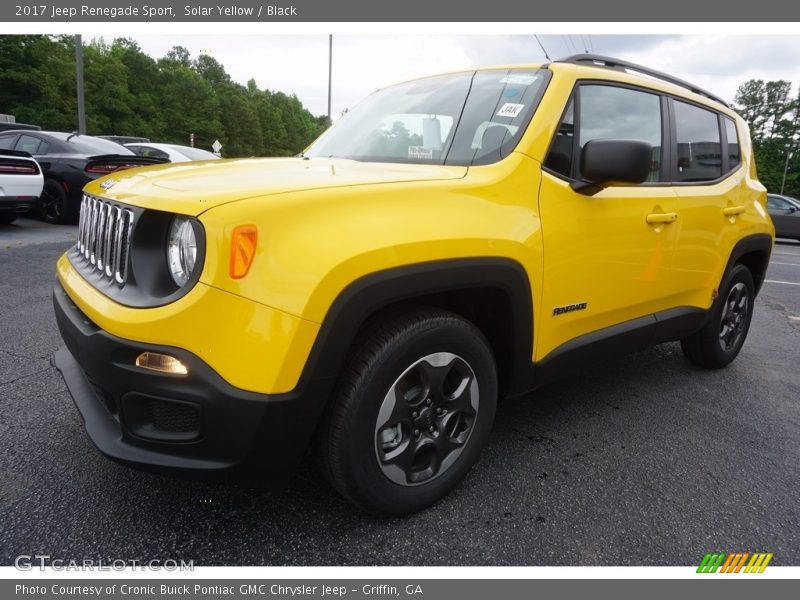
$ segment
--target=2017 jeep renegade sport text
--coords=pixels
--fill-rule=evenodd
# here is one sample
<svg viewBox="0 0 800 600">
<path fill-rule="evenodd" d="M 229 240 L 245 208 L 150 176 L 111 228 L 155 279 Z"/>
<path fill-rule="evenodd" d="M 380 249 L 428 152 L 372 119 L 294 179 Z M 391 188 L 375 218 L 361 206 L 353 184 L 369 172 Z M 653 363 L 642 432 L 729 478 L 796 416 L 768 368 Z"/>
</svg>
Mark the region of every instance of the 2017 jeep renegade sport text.
<svg viewBox="0 0 800 600">
<path fill-rule="evenodd" d="M 595 357 L 677 339 L 690 362 L 709 368 L 722 368 L 736 357 L 745 339 L 774 238 L 763 186 L 757 180 L 747 124 L 717 98 L 673 77 L 603 57 L 581 56 L 542 65 L 473 70 L 415 80 L 375 92 L 297 157 L 167 165 L 127 171 L 86 185 L 77 244 L 58 260 L 54 307 L 65 346 L 55 358 L 95 445 L 106 455 L 129 464 L 203 471 L 251 467 L 268 479 L 292 469 L 311 448 L 326 478 L 346 499 L 371 512 L 402 513 L 421 509 L 446 494 L 465 476 L 487 441 L 499 398 L 524 395 Z"/>
</svg>

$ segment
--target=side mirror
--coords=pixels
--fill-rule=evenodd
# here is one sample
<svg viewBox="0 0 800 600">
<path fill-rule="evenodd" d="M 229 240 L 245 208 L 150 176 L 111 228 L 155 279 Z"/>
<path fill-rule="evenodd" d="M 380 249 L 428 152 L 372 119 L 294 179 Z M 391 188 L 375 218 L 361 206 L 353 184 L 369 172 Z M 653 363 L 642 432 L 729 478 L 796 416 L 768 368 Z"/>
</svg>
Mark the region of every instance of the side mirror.
<svg viewBox="0 0 800 600">
<path fill-rule="evenodd" d="M 594 190 L 593 194 L 609 183 L 638 184 L 644 182 L 651 171 L 653 148 L 650 143 L 640 140 L 595 139 L 588 142 L 583 146 L 580 157 L 580 170 L 582 181 L 578 181 L 571 184 L 572 189 L 584 193 Z"/>
</svg>

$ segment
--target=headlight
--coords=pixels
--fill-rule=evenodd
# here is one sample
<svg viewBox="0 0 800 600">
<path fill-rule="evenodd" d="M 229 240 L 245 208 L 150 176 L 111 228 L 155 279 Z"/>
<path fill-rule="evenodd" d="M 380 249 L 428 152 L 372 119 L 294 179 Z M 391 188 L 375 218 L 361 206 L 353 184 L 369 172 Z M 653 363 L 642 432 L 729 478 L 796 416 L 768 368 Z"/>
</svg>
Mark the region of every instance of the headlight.
<svg viewBox="0 0 800 600">
<path fill-rule="evenodd" d="M 174 282 L 180 287 L 187 283 L 195 267 L 197 252 L 197 239 L 190 219 L 183 216 L 175 216 L 169 230 L 167 250 L 167 260 L 170 273 Z"/>
</svg>

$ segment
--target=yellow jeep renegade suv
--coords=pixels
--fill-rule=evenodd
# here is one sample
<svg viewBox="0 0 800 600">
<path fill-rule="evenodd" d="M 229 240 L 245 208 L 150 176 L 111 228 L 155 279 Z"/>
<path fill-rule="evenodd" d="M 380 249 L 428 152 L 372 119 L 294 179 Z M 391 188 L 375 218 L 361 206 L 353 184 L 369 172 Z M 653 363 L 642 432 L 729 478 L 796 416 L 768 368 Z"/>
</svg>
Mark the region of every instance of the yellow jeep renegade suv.
<svg viewBox="0 0 800 600">
<path fill-rule="evenodd" d="M 327 479 L 346 499 L 367 510 L 397 514 L 421 509 L 447 493 L 465 476 L 488 439 L 498 398 L 523 395 L 590 360 L 656 343 L 678 339 L 692 364 L 721 368 L 735 359 L 747 335 L 755 297 L 764 278 L 775 235 L 755 169 L 747 125 L 724 102 L 690 84 L 646 68 L 603 57 L 583 55 L 547 64 L 473 70 L 409 81 L 374 93 L 298 157 L 176 164 L 126 171 L 89 184 L 85 189 L 77 244 L 58 260 L 54 310 L 65 345 L 55 358 L 95 445 L 110 457 L 129 464 L 196 470 L 254 467 L 267 478 L 292 469 L 312 446 Z"/>
</svg>

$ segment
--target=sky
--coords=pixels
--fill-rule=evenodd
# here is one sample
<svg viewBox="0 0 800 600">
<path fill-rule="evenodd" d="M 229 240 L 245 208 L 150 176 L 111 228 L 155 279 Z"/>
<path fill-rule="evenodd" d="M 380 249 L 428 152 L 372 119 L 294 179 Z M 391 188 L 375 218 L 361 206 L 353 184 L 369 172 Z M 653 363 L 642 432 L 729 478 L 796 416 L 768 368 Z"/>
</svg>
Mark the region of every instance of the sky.
<svg viewBox="0 0 800 600">
<path fill-rule="evenodd" d="M 800 83 L 800 36 L 760 35 L 542 35 L 538 37 L 551 59 L 589 51 L 638 63 L 689 81 L 731 102 L 739 85 L 752 77 L 766 80 L 783 79 L 792 81 L 795 94 Z M 429 74 L 478 66 L 546 61 L 545 56 L 533 35 L 333 35 L 333 56 L 332 114 L 335 118 L 374 90 L 396 82 Z M 251 78 L 262 88 L 296 94 L 308 109 L 316 115 L 327 114 L 328 35 L 222 35 L 132 35 L 147 54 L 159 59 L 174 45 L 184 45 L 194 57 L 206 52 L 222 63 L 234 81 L 244 84 Z"/>
</svg>

